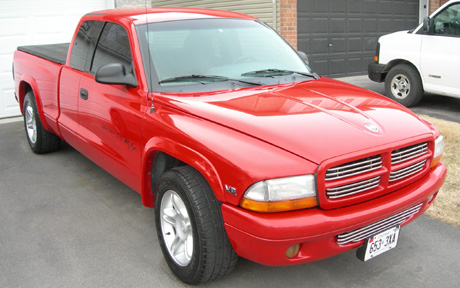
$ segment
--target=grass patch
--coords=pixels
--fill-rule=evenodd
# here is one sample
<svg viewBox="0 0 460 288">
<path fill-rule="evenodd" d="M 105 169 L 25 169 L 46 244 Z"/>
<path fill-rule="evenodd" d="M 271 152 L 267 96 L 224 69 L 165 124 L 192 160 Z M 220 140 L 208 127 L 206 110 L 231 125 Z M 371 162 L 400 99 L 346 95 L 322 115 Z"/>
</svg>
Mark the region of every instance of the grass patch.
<svg viewBox="0 0 460 288">
<path fill-rule="evenodd" d="M 426 214 L 441 221 L 442 221 L 460 228 L 460 174 L 460 124 L 423 115 L 419 115 L 419 117 L 424 119 L 435 125 L 441 132 L 444 137 L 444 152 L 441 160 L 447 167 L 447 173 L 446 180 L 432 206 L 427 210 Z"/>
</svg>

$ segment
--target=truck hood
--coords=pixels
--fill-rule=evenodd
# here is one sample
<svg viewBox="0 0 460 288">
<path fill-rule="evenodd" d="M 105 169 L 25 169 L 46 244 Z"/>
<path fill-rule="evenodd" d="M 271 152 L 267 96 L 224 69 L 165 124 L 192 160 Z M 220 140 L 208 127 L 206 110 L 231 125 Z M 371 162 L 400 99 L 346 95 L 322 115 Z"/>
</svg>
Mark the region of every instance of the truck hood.
<svg viewBox="0 0 460 288">
<path fill-rule="evenodd" d="M 411 32 L 411 30 L 406 30 L 402 31 L 399 31 L 383 35 L 379 38 L 379 42 L 382 41 L 387 41 L 397 39 L 407 39 L 407 34 L 413 34 L 415 30 Z M 400 47 L 403 48 L 405 47 Z"/>
<path fill-rule="evenodd" d="M 427 125 L 406 108 L 376 93 L 332 79 L 322 78 L 314 81 L 227 91 L 210 92 L 195 94 L 183 94 L 179 96 L 171 96 L 171 94 L 156 94 L 154 98 L 168 106 L 241 132 L 283 149 L 318 164 L 330 158 L 392 143 L 414 137 L 433 133 Z"/>
</svg>

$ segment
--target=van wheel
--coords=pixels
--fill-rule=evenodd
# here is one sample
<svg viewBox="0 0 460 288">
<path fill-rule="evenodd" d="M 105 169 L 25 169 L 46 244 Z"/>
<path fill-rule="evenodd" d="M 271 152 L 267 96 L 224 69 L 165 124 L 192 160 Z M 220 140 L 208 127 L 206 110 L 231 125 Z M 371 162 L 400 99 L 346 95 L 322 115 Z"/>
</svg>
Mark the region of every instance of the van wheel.
<svg viewBox="0 0 460 288">
<path fill-rule="evenodd" d="M 189 284 L 195 284 L 208 282 L 224 276 L 235 267 L 238 257 L 231 246 L 224 227 L 219 203 L 215 197 L 205 178 L 197 171 L 189 166 L 175 168 L 163 174 L 159 182 L 155 204 L 155 213 L 157 234 L 164 257 L 171 271 L 182 281 Z"/>
<path fill-rule="evenodd" d="M 34 96 L 33 92 L 29 91 L 26 94 L 23 104 L 24 124 L 27 137 L 29 145 L 33 152 L 39 154 L 46 153 L 58 150 L 60 146 L 60 138 L 54 134 L 45 130 L 42 124 L 38 114 L 37 105 Z"/>
<path fill-rule="evenodd" d="M 419 103 L 422 98 L 424 93 L 422 83 L 420 76 L 417 70 L 411 66 L 406 64 L 400 64 L 392 68 L 391 68 L 386 77 L 385 81 L 385 85 L 386 95 L 393 100 L 407 107 L 413 106 Z"/>
</svg>

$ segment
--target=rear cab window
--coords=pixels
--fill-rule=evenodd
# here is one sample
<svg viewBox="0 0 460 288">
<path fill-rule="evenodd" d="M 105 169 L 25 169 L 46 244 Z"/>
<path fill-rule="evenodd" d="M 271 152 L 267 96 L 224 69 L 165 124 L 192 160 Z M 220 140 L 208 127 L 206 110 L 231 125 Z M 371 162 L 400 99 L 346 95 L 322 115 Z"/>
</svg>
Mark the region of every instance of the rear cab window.
<svg viewBox="0 0 460 288">
<path fill-rule="evenodd" d="M 105 26 L 99 40 L 94 54 L 94 58 L 90 72 L 94 75 L 101 66 L 112 63 L 119 63 L 123 65 L 128 72 L 132 69 L 132 57 L 129 40 L 129 37 L 125 28 L 118 24 L 109 22 Z"/>
<path fill-rule="evenodd" d="M 93 52 L 96 46 L 98 38 L 102 29 L 104 25 L 104 22 L 98 21 L 85 21 L 80 27 L 74 42 L 73 45 L 71 54 L 70 65 L 73 68 L 82 71 L 89 71 L 90 64 L 92 59 Z"/>
<path fill-rule="evenodd" d="M 132 70 L 132 56 L 128 34 L 125 28 L 118 24 L 110 22 L 96 21 L 89 20 L 84 22 L 80 27 L 73 45 L 71 55 L 70 64 L 71 68 L 90 73 L 94 75 L 99 68 L 104 65 L 114 63 L 119 63 L 123 65 L 127 71 Z"/>
</svg>

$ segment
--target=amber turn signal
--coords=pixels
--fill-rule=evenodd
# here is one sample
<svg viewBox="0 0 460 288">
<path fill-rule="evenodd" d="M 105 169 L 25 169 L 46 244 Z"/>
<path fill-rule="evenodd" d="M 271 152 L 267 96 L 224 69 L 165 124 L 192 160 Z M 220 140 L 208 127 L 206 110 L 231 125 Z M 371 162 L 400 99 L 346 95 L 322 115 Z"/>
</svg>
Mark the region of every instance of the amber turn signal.
<svg viewBox="0 0 460 288">
<path fill-rule="evenodd" d="M 442 154 L 436 158 L 433 159 L 431 164 L 431 168 L 435 167 L 440 161 L 440 160 L 442 156 Z"/>
<path fill-rule="evenodd" d="M 316 197 L 310 197 L 306 198 L 292 200 L 274 201 L 258 201 L 250 199 L 244 198 L 241 203 L 241 207 L 251 211 L 268 213 L 289 211 L 310 208 L 317 206 L 317 202 Z"/>
</svg>

